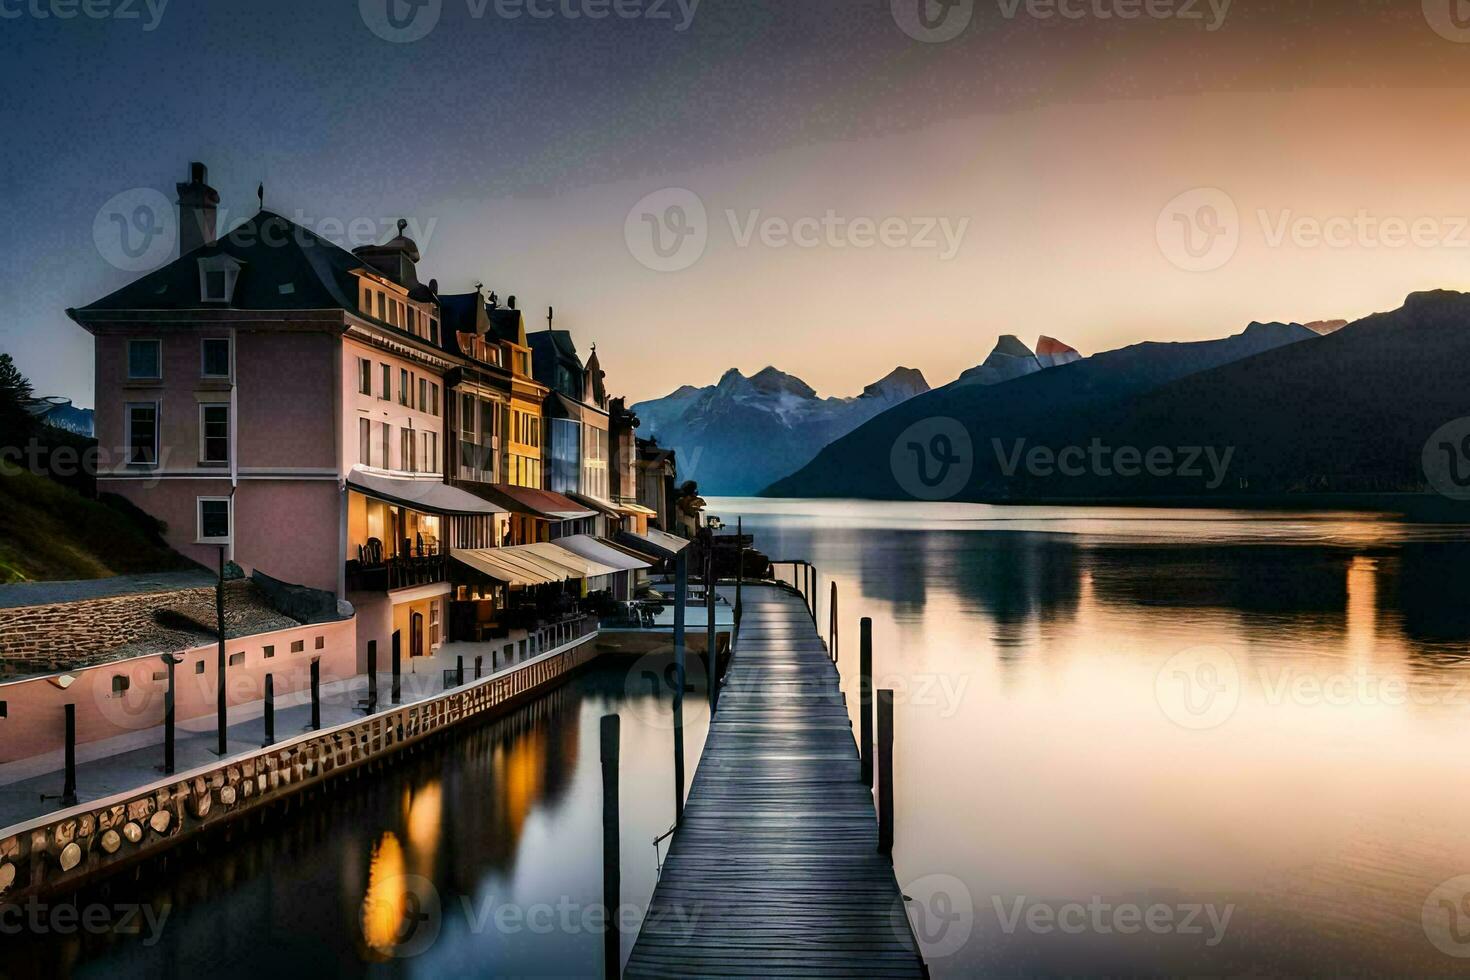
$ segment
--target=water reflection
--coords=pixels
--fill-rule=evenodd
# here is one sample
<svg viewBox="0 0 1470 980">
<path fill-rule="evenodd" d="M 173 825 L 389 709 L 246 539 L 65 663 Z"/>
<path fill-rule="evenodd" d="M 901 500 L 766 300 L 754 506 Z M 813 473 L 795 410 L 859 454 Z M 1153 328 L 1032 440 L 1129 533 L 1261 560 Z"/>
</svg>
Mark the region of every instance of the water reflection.
<svg viewBox="0 0 1470 980">
<path fill-rule="evenodd" d="M 466 729 L 377 774 L 309 798 L 260 827 L 253 820 L 207 842 L 202 853 L 181 849 L 164 872 L 139 885 L 118 881 L 81 901 L 144 903 L 168 915 L 157 942 L 140 935 L 6 935 L 0 975 L 22 977 L 86 976 L 103 977 L 391 976 L 596 975 L 602 970 L 602 932 L 583 912 L 601 903 L 602 841 L 597 719 L 608 712 L 623 715 L 622 828 L 623 901 L 632 906 L 632 929 L 623 936 L 624 954 L 632 947 L 639 915 L 654 889 L 655 857 L 651 841 L 673 821 L 672 736 L 667 725 L 650 724 L 670 710 L 628 678 L 629 662 L 603 664 L 502 720 Z M 691 772 L 704 738 L 704 721 L 692 718 L 686 735 Z"/>
<path fill-rule="evenodd" d="M 843 636 L 856 636 L 858 617 L 873 616 L 877 682 L 897 690 L 897 869 L 918 914 L 925 909 L 934 975 L 1206 974 L 1363 973 L 1386 975 L 1463 975 L 1465 960 L 1447 956 L 1426 935 L 1426 903 L 1439 883 L 1470 872 L 1470 844 L 1460 818 L 1470 804 L 1460 747 L 1470 730 L 1470 532 L 1465 528 L 1415 526 L 1372 515 L 1091 510 L 839 502 L 714 500 L 711 509 L 729 523 L 738 515 L 773 557 L 811 558 L 822 572 L 817 622 L 825 624 L 828 581 L 840 586 Z M 1091 907 L 1233 909 L 1222 940 L 1181 932 L 1098 928 Z M 1217 696 L 1210 725 L 1193 729 L 1177 723 L 1160 693 L 1172 657 L 1200 649 L 1218 688 L 1189 691 L 1202 706 Z M 1046 916 L 1066 909 L 1087 919 L 1081 930 L 1065 930 Z M 857 704 L 849 658 L 843 657 L 850 704 Z"/>
</svg>

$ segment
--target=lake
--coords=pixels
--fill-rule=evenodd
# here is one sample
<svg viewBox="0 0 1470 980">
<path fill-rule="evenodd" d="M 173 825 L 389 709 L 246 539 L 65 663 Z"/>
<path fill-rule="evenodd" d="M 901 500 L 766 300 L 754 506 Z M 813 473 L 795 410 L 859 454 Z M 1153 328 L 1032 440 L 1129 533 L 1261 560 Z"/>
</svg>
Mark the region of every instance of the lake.
<svg viewBox="0 0 1470 980">
<path fill-rule="evenodd" d="M 821 572 L 819 622 L 826 631 L 829 581 L 838 583 L 843 683 L 855 707 L 859 618 L 873 618 L 876 685 L 895 689 L 896 869 L 934 975 L 1385 973 L 1464 976 L 1470 960 L 1470 775 L 1465 764 L 1470 705 L 1470 528 L 1409 525 L 1376 515 L 1113 509 L 1063 509 L 822 501 L 710 500 L 710 509 L 734 529 L 737 514 L 772 559 L 810 558 Z"/>
</svg>

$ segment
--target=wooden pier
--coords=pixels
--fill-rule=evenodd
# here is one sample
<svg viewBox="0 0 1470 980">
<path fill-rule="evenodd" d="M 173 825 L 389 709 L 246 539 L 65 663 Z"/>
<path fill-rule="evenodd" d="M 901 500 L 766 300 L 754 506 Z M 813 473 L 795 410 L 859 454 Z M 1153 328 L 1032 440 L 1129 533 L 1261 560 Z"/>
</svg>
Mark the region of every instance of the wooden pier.
<svg viewBox="0 0 1470 980">
<path fill-rule="evenodd" d="M 683 815 L 625 973 L 626 977 L 784 977 L 797 976 L 920 977 L 926 974 L 890 860 L 879 852 L 876 815 L 871 792 L 862 782 L 858 750 L 839 685 L 839 676 L 801 598 L 776 586 L 746 586 L 737 646 Z"/>
</svg>

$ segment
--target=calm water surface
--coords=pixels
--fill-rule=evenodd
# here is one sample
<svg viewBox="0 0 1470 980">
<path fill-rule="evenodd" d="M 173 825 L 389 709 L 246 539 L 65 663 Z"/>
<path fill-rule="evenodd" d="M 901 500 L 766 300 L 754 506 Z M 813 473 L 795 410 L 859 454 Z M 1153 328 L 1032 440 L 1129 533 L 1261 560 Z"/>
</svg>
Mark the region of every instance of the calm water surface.
<svg viewBox="0 0 1470 980">
<path fill-rule="evenodd" d="M 0 975 L 48 977 L 356 977 L 601 976 L 602 855 L 600 717 L 615 712 L 621 719 L 621 894 L 634 927 L 622 938 L 625 959 L 657 877 L 653 840 L 670 828 L 674 811 L 671 704 L 640 678 L 647 661 L 627 661 L 597 668 L 513 715 L 477 728 L 394 767 L 272 820 L 280 826 L 211 839 L 203 856 L 186 847 L 171 867 L 144 886 L 116 883 L 106 892 L 82 896 L 86 904 L 146 903 L 169 912 L 156 943 L 145 925 L 140 936 L 0 936 Z M 708 717 L 700 694 L 687 699 L 689 777 L 702 746 Z"/>
<path fill-rule="evenodd" d="M 711 506 L 733 528 L 737 514 L 772 558 L 810 557 L 822 573 L 820 621 L 825 632 L 828 581 L 839 585 L 842 670 L 853 705 L 859 617 L 873 617 L 877 684 L 896 689 L 897 869 L 935 976 L 1119 973 L 1470 975 L 1470 877 L 1470 868 L 1470 529 L 1417 526 L 1371 516 L 1029 508 L 836 502 L 717 500 Z"/>
</svg>

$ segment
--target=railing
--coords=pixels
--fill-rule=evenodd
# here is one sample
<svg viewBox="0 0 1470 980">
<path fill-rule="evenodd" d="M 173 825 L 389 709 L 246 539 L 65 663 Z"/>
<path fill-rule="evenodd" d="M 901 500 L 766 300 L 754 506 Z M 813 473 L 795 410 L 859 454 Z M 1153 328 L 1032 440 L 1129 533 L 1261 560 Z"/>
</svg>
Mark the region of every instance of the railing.
<svg viewBox="0 0 1470 980">
<path fill-rule="evenodd" d="M 447 556 L 435 555 L 388 558 L 378 563 L 371 564 L 356 560 L 346 562 L 348 591 L 383 592 L 416 586 L 436 584 L 448 581 L 448 565 Z"/>
</svg>

